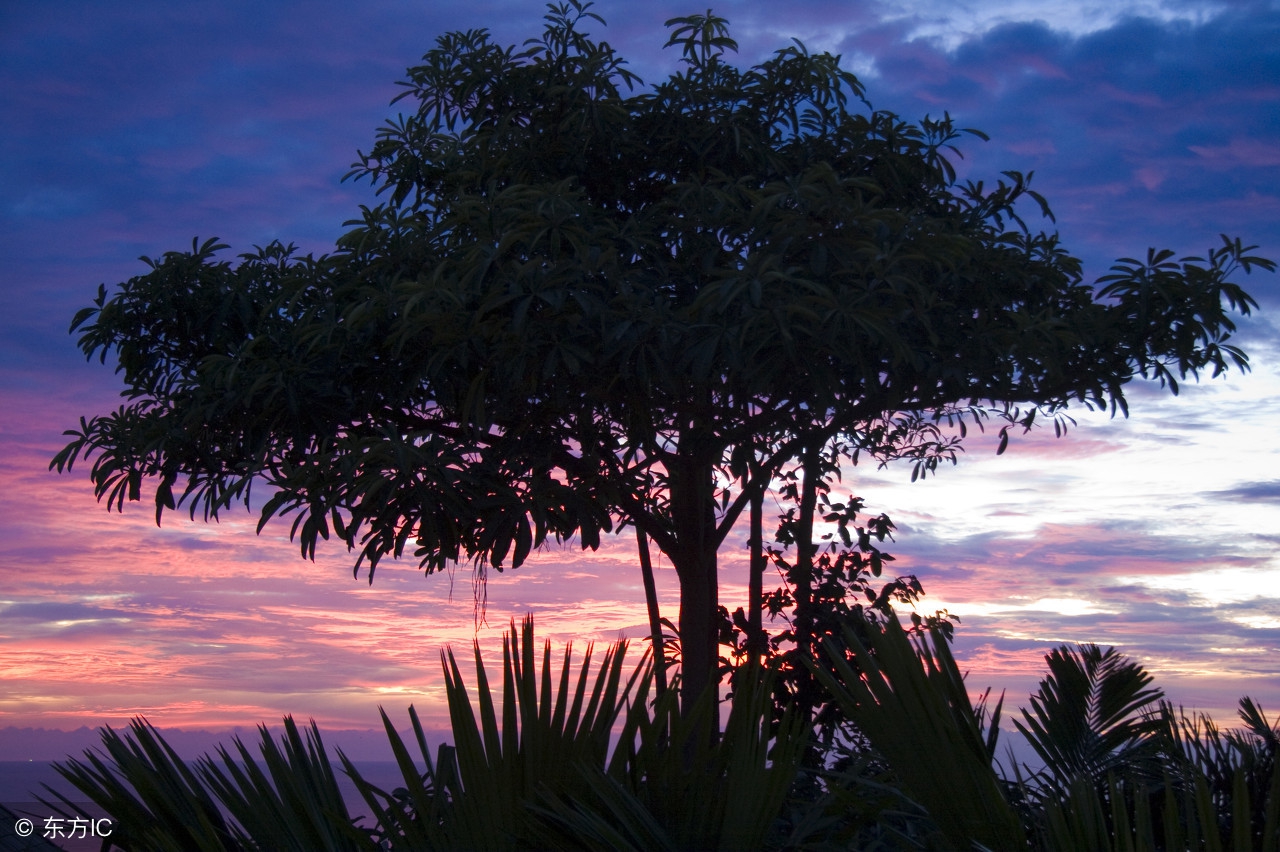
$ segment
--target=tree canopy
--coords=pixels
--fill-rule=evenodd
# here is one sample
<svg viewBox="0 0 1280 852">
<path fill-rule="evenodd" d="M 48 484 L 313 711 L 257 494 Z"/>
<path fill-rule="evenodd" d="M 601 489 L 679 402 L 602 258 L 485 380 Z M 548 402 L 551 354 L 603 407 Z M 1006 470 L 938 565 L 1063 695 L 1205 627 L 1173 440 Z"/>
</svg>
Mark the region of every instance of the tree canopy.
<svg viewBox="0 0 1280 852">
<path fill-rule="evenodd" d="M 811 54 L 798 42 L 743 70 L 725 59 L 736 48 L 724 20 L 708 12 L 667 22 L 682 67 L 663 82 L 646 88 L 608 43 L 591 39 L 581 25 L 599 17 L 577 0 L 551 7 L 543 35 L 520 47 L 496 45 L 484 29 L 445 34 L 409 73 L 401 96 L 415 108 L 381 128 L 348 177 L 370 180 L 383 201 L 362 209 L 332 253 L 313 258 L 276 242 L 228 262 L 217 239 L 147 260 L 148 271 L 100 294 L 72 323 L 87 357 L 116 358 L 127 398 L 118 411 L 84 420 L 52 464 L 61 470 L 92 453 L 95 493 L 119 510 L 153 481 L 157 523 L 167 508 L 212 518 L 267 485 L 260 525 L 286 514 L 305 557 L 332 534 L 359 553 L 355 569 L 411 553 L 429 573 L 468 560 L 480 571 L 518 566 L 543 542 L 575 537 L 595 548 L 604 534 L 631 525 L 665 552 L 679 575 L 685 698 L 716 677 L 718 551 L 730 529 L 777 476 L 798 475 L 798 601 L 803 595 L 820 484 L 841 458 L 908 459 L 921 475 L 954 458 L 967 427 L 994 419 L 1003 437 L 1081 403 L 1126 412 L 1125 384 L 1150 377 L 1176 392 L 1178 380 L 1247 365 L 1245 354 L 1230 344 L 1233 311 L 1246 314 L 1256 303 L 1229 277 L 1273 264 L 1233 238 L 1199 259 L 1151 251 L 1143 261 L 1124 259 L 1094 288 L 1055 235 L 1028 225 L 1024 209 L 1052 218 L 1030 175 L 1008 170 L 993 184 L 959 180 L 951 161 L 963 131 L 946 115 L 913 123 L 868 105 L 861 83 L 831 53 Z"/>
</svg>

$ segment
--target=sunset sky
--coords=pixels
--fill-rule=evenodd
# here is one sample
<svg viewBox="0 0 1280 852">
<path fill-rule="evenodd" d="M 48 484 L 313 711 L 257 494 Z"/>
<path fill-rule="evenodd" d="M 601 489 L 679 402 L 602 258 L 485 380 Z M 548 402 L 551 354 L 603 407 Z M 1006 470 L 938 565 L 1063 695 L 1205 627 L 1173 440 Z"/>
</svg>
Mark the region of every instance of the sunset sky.
<svg viewBox="0 0 1280 852">
<path fill-rule="evenodd" d="M 534 612 L 541 635 L 579 643 L 645 634 L 643 596 L 630 536 L 588 552 L 552 549 L 488 583 L 487 623 L 477 628 L 470 571 L 424 578 L 414 565 L 383 563 L 371 587 L 340 545 L 304 562 L 282 523 L 254 536 L 255 517 L 238 513 L 209 526 L 173 514 L 157 529 L 149 502 L 116 514 L 95 503 L 85 465 L 62 477 L 46 470 L 65 429 L 119 404 L 112 367 L 85 363 L 66 327 L 97 290 L 145 271 L 137 257 L 190 248 L 192 238 L 219 237 L 237 253 L 276 239 L 325 252 L 373 192 L 340 178 L 388 116 L 403 73 L 444 31 L 488 26 L 503 44 L 538 35 L 545 6 L 536 2 L 46 2 L 0 6 L 0 658 L 0 759 L 61 757 L 63 740 L 16 730 L 91 727 L 143 714 L 159 727 L 216 730 L 313 715 L 325 729 L 373 729 L 380 704 L 401 718 L 411 702 L 438 724 L 443 690 L 437 651 L 448 642 L 463 650 L 475 636 L 492 653 L 508 620 Z M 1236 699 L 1247 694 L 1280 715 L 1280 275 L 1239 277 L 1262 307 L 1239 332 L 1253 371 L 1185 386 L 1181 396 L 1133 385 L 1129 420 L 1081 411 L 1069 435 L 1019 434 L 999 458 L 991 436 L 973 438 L 957 466 L 913 485 L 909 467 L 849 468 L 841 486 L 896 521 L 895 566 L 922 579 L 928 605 L 960 616 L 956 647 L 974 688 L 1008 689 L 1008 704 L 1025 705 L 1051 648 L 1066 641 L 1115 645 L 1148 667 L 1172 700 L 1233 724 Z M 740 44 L 739 62 L 752 64 L 799 37 L 810 49 L 838 52 L 863 81 L 872 105 L 915 119 L 944 112 L 992 137 L 964 142 L 963 175 L 992 181 L 1005 169 L 1033 170 L 1067 248 L 1084 260 L 1088 280 L 1152 246 L 1201 255 L 1227 233 L 1280 260 L 1280 3 L 1182 0 L 817 2 L 738 0 L 717 6 Z M 639 6 L 610 0 L 594 7 L 609 23 L 591 31 L 615 45 L 642 79 L 656 82 L 675 67 L 662 21 L 706 8 L 664 0 Z M 722 552 L 722 603 L 744 605 L 746 576 L 740 547 Z M 658 566 L 666 615 L 676 619 L 675 577 Z"/>
</svg>

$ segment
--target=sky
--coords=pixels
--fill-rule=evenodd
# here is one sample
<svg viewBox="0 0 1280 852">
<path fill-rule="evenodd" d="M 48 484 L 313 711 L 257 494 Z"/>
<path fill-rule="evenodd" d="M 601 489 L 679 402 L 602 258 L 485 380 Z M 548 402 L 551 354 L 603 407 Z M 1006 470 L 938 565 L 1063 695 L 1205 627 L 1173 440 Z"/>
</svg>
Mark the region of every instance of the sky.
<svg viewBox="0 0 1280 852">
<path fill-rule="evenodd" d="M 0 472 L 0 759 L 57 759 L 95 727 L 143 715 L 164 729 L 214 732 L 312 716 L 328 731 L 376 729 L 380 705 L 402 722 L 411 703 L 438 729 L 444 724 L 439 650 L 447 644 L 466 654 L 475 639 L 491 660 L 510 621 L 533 612 L 540 635 L 577 645 L 645 635 L 643 595 L 631 538 L 605 542 L 598 552 L 553 548 L 488 582 L 486 618 L 478 625 L 469 571 L 425 578 L 413 563 L 381 565 L 371 587 L 340 545 L 303 560 L 283 524 L 254 535 L 255 517 L 234 514 L 211 526 L 170 515 L 159 529 L 146 502 L 116 514 L 95 503 L 85 467 L 60 476 L 47 470 L 67 428 L 120 404 L 112 367 L 85 362 L 66 328 L 97 291 L 145 271 L 140 260 L 217 235 L 237 253 L 276 239 L 325 252 L 373 192 L 341 177 L 395 110 L 396 80 L 446 31 L 489 26 L 498 42 L 516 43 L 540 33 L 545 6 L 535 2 L 92 3 L 51 1 L 0 5 Z M 1068 435 L 1018 434 L 1000 457 L 992 435 L 970 439 L 958 465 L 914 484 L 908 467 L 850 467 L 838 489 L 895 520 L 895 569 L 921 578 L 927 611 L 944 607 L 959 618 L 956 648 L 973 689 L 1007 690 L 1006 707 L 1026 706 L 1050 650 L 1062 643 L 1112 644 L 1147 667 L 1171 700 L 1231 724 L 1241 695 L 1280 715 L 1280 276 L 1264 273 L 1239 278 L 1261 306 L 1238 332 L 1253 371 L 1185 386 L 1180 396 L 1135 384 L 1128 420 L 1082 410 Z M 1117 258 L 1166 247 L 1181 255 L 1202 254 L 1227 233 L 1280 260 L 1280 5 L 1274 2 L 869 2 L 738 0 L 714 7 L 729 21 L 744 65 L 800 39 L 812 50 L 832 50 L 862 79 L 872 105 L 913 119 L 945 113 L 991 137 L 963 142 L 962 176 L 992 182 L 1004 169 L 1033 170 L 1066 246 L 1094 280 Z M 637 8 L 612 0 L 594 5 L 609 26 L 593 26 L 649 82 L 673 71 L 676 56 L 662 49 L 664 19 L 705 9 L 663 0 Z M 722 603 L 745 603 L 744 554 L 732 545 L 722 553 Z M 663 613 L 676 617 L 674 571 L 658 564 Z"/>
</svg>

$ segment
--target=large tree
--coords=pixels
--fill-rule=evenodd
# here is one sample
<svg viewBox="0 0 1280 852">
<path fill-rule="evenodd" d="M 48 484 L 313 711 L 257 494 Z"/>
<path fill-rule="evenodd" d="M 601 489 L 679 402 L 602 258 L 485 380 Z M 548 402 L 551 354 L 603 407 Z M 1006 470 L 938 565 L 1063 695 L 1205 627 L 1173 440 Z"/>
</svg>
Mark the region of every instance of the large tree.
<svg viewBox="0 0 1280 852">
<path fill-rule="evenodd" d="M 797 476 L 796 620 L 801 629 L 821 479 L 844 457 L 908 458 L 924 473 L 954 455 L 966 425 L 994 417 L 1002 432 L 1080 403 L 1125 411 L 1124 385 L 1139 375 L 1167 382 L 1246 362 L 1226 341 L 1234 329 L 1227 309 L 1247 313 L 1253 302 L 1228 276 L 1270 263 L 1231 239 L 1202 259 L 1123 261 L 1098 289 L 1082 283 L 1080 262 L 1018 215 L 1020 201 L 1046 216 L 1049 208 L 1017 171 L 990 185 L 959 181 L 949 160 L 960 133 L 948 117 L 911 123 L 867 105 L 860 83 L 830 54 L 811 55 L 798 43 L 743 71 L 724 59 L 735 46 L 723 20 L 710 14 L 673 19 L 668 44 L 682 51 L 680 72 L 646 90 L 607 43 L 592 40 L 578 26 L 595 15 L 577 1 L 552 8 L 544 34 L 521 48 L 496 46 L 484 30 L 445 35 L 409 74 L 404 95 L 417 109 L 385 125 L 351 174 L 371 181 L 385 200 L 362 211 L 331 255 L 302 257 L 277 242 L 228 263 L 214 240 L 149 261 L 150 270 L 100 295 L 72 324 L 88 357 L 117 358 L 128 401 L 114 413 L 84 420 L 54 464 L 59 470 L 92 453 L 95 491 L 117 509 L 154 481 L 156 516 L 182 505 L 211 519 L 266 483 L 261 522 L 289 513 L 304 556 L 333 532 L 373 571 L 381 558 L 412 553 L 429 573 L 463 560 L 484 571 L 519 565 L 548 538 L 597 547 L 602 534 L 630 525 L 664 552 L 679 576 L 684 699 L 715 680 L 718 616 L 717 552 L 739 516 L 768 486 L 784 470 Z"/>
</svg>

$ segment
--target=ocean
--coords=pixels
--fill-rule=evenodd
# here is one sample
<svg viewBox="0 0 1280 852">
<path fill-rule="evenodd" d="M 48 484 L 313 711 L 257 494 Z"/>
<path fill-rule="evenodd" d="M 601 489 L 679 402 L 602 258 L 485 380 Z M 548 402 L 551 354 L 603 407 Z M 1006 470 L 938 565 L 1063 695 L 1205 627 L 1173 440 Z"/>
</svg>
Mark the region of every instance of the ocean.
<svg viewBox="0 0 1280 852">
<path fill-rule="evenodd" d="M 98 817 L 106 816 L 55 771 L 51 761 L 0 761 L 0 801 L 7 809 L 31 820 L 36 829 L 35 834 L 40 835 L 53 813 L 37 801 L 37 797 L 57 802 L 42 785 L 46 784 L 65 795 L 68 800 L 84 806 L 87 812 Z M 357 768 L 365 779 L 382 789 L 389 790 L 404 784 L 394 761 L 356 761 Z M 351 815 L 364 817 L 362 825 L 369 826 L 373 824 L 371 813 L 358 793 L 353 782 L 335 765 L 338 783 Z M 89 837 L 68 839 L 64 835 L 53 842 L 68 852 L 98 852 L 102 839 Z M 7 837 L 12 826 L 0 826 L 0 838 Z M 64 833 L 70 825 L 64 822 L 61 827 Z"/>
</svg>

